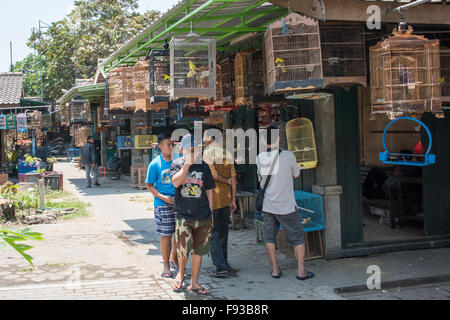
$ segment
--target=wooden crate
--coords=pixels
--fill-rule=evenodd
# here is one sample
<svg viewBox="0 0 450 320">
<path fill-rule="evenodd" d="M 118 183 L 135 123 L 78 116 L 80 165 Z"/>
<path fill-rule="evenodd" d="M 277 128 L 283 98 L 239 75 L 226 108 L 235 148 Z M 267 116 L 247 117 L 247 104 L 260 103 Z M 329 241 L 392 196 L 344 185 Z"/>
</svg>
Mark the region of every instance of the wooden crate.
<svg viewBox="0 0 450 320">
<path fill-rule="evenodd" d="M 441 97 L 441 86 L 440 63 L 439 40 L 429 40 L 422 36 L 412 34 L 412 27 L 408 27 L 408 31 L 403 31 L 399 28 L 395 28 L 392 36 L 374 46 L 370 47 L 370 68 L 371 102 L 372 115 L 387 114 L 390 119 L 406 116 L 420 117 L 423 112 L 431 112 L 439 117 L 443 116 Z"/>
<path fill-rule="evenodd" d="M 322 66 L 319 26 L 317 21 L 295 13 L 291 13 L 285 18 L 271 24 L 265 34 L 264 47 L 264 52 L 266 72 L 266 94 L 281 93 L 308 89 L 323 88 L 324 84 Z"/>
<path fill-rule="evenodd" d="M 130 168 L 130 183 L 131 187 L 135 188 L 139 187 L 140 183 L 139 174 L 141 169 L 145 168 L 144 167 L 142 163 L 137 163 Z"/>
<path fill-rule="evenodd" d="M 316 259 L 323 258 L 324 254 L 323 252 L 322 231 L 316 231 L 312 232 L 305 232 L 305 248 L 306 246 L 305 259 L 306 261 Z M 287 256 L 288 257 L 297 259 L 297 255 L 294 249 L 294 245 L 289 244 L 286 234 L 284 230 L 279 230 L 276 238 L 276 242 L 279 252 Z"/>
</svg>

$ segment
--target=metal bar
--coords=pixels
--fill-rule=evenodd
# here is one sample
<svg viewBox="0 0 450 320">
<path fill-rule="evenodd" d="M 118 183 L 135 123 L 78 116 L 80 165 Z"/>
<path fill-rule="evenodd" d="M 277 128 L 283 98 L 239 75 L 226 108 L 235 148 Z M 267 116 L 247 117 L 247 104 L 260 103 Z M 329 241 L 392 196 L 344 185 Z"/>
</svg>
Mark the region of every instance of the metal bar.
<svg viewBox="0 0 450 320">
<path fill-rule="evenodd" d="M 430 0 L 417 0 L 417 1 L 407 4 L 403 5 L 393 9 L 392 11 L 396 11 L 401 14 L 402 13 L 401 10 L 405 10 L 410 8 L 416 6 L 430 2 Z"/>
<path fill-rule="evenodd" d="M 265 31 L 265 28 L 255 27 L 247 27 L 243 26 L 245 27 L 227 28 L 216 28 L 212 27 L 208 28 L 196 28 L 193 30 L 198 31 L 204 33 L 214 32 L 217 33 L 221 33 L 242 32 L 260 32 Z M 180 33 L 185 32 L 189 32 L 191 28 L 176 28 L 175 31 Z"/>
<path fill-rule="evenodd" d="M 262 11 L 254 11 L 246 12 L 242 13 L 242 12 L 230 14 L 222 15 L 211 16 L 211 15 L 199 17 L 192 20 L 194 23 L 206 21 L 217 20 L 225 19 L 230 18 L 239 18 L 243 16 L 248 17 L 261 14 L 265 15 L 274 13 L 283 12 L 287 11 L 287 9 L 278 7 L 279 8 L 274 8 Z M 220 7 L 216 8 L 217 9 Z"/>
</svg>

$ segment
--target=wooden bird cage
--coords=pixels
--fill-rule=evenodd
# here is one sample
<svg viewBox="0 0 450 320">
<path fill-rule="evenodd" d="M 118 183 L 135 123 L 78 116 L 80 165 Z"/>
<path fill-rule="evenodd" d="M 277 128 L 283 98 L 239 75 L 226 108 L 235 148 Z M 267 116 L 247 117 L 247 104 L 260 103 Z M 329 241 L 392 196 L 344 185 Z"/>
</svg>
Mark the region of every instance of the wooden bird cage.
<svg viewBox="0 0 450 320">
<path fill-rule="evenodd" d="M 189 98 L 216 99 L 216 41 L 215 37 L 186 36 L 187 37 L 175 37 L 171 40 L 170 47 L 170 54 L 171 72 L 170 79 L 171 83 L 170 94 L 171 101 L 181 98 Z"/>
<path fill-rule="evenodd" d="M 412 26 L 406 31 L 402 31 L 400 25 L 390 37 L 370 48 L 370 75 L 371 95 L 372 115 L 381 114 L 387 114 L 391 120 L 405 115 L 419 116 L 424 112 L 431 112 L 438 116 L 442 116 L 441 100 L 440 65 L 439 40 L 429 40 L 422 36 L 412 34 Z"/>
<path fill-rule="evenodd" d="M 309 89 L 323 88 L 324 84 L 322 66 L 319 26 L 317 21 L 295 13 L 291 13 L 285 18 L 276 22 L 271 24 L 265 34 L 264 46 L 266 63 L 266 92 L 269 96 L 274 93 L 279 93 Z"/>
<path fill-rule="evenodd" d="M 135 96 L 133 88 L 133 83 L 134 67 L 119 67 L 111 70 L 108 82 L 109 90 L 109 109 L 113 110 L 120 109 L 126 109 L 132 110 L 136 108 L 136 103 Z"/>
<path fill-rule="evenodd" d="M 442 49 L 441 47 L 440 53 L 440 57 L 441 77 L 440 81 L 441 83 L 441 89 L 442 101 L 448 103 L 446 104 L 450 103 L 450 49 L 448 48 Z"/>
<path fill-rule="evenodd" d="M 80 124 L 90 122 L 91 120 L 90 108 L 89 101 L 81 96 L 75 96 L 71 101 L 69 105 L 69 114 L 70 124 Z"/>
<path fill-rule="evenodd" d="M 135 99 L 135 104 L 136 110 L 147 110 L 150 106 L 150 71 L 149 64 L 150 66 L 148 59 L 143 61 L 139 61 L 136 63 L 133 75 L 133 84 Z"/>
<path fill-rule="evenodd" d="M 254 105 L 254 104 L 263 100 L 264 96 L 264 84 L 263 77 L 264 79 L 263 58 L 262 51 L 258 51 L 253 53 L 247 57 L 247 66 L 246 71 L 247 75 L 248 101 L 250 105 Z"/>
<path fill-rule="evenodd" d="M 104 104 L 101 103 L 99 107 L 96 109 L 97 117 L 97 127 L 100 127 L 109 125 L 109 117 L 107 111 L 104 107 Z"/>
<path fill-rule="evenodd" d="M 214 106 L 223 106 L 223 97 L 222 80 L 222 76 L 221 67 L 219 63 L 217 63 L 216 66 L 216 97 L 215 101 Z"/>
<path fill-rule="evenodd" d="M 45 131 L 49 131 L 52 127 L 52 114 L 50 113 L 45 113 L 47 114 L 42 114 L 42 130 Z"/>
<path fill-rule="evenodd" d="M 148 113 L 143 111 L 136 111 L 133 115 L 132 121 L 132 125 L 134 128 L 138 128 L 145 129 L 148 127 Z"/>
<path fill-rule="evenodd" d="M 244 105 L 248 105 L 249 100 L 248 99 L 247 73 L 247 57 L 251 55 L 252 51 L 242 51 L 237 53 L 234 60 L 234 65 L 235 87 L 235 101 L 237 106 Z"/>
<path fill-rule="evenodd" d="M 40 111 L 36 110 L 34 111 L 29 113 L 27 117 L 28 125 L 27 125 L 29 129 L 34 129 L 36 130 L 41 129 L 42 125 L 42 115 Z"/>
<path fill-rule="evenodd" d="M 235 98 L 234 74 L 234 56 L 228 56 L 220 61 L 221 78 L 222 88 L 222 104 L 225 106 L 234 104 Z"/>
<path fill-rule="evenodd" d="M 296 157 L 298 166 L 303 169 L 308 169 L 315 168 L 318 162 L 317 155 L 317 151 L 313 125 L 310 119 L 302 118 L 298 118 L 290 121 L 286 124 L 286 135 L 288 148 Z"/>
<path fill-rule="evenodd" d="M 75 144 L 75 146 L 80 148 L 81 147 L 87 142 L 87 138 L 92 135 L 92 130 L 90 126 L 83 126 L 76 128 L 74 132 Z"/>
<path fill-rule="evenodd" d="M 280 104 L 274 103 L 260 103 L 258 107 L 258 124 L 259 128 L 263 128 L 268 126 L 270 123 L 275 122 L 279 122 L 280 120 L 281 113 L 280 108 Z"/>
<path fill-rule="evenodd" d="M 162 102 L 168 102 L 170 97 L 170 50 L 152 50 L 150 54 L 150 94 L 151 98 L 150 99 L 152 104 L 156 104 Z"/>
<path fill-rule="evenodd" d="M 366 60 L 365 42 L 364 31 L 364 23 L 343 23 L 321 22 L 320 27 L 321 47 L 323 72 L 325 87 L 332 84 L 361 84 L 367 87 Z"/>
<path fill-rule="evenodd" d="M 68 104 L 60 107 L 60 118 L 61 126 L 64 126 L 69 127 L 70 125 L 69 108 Z"/>
</svg>

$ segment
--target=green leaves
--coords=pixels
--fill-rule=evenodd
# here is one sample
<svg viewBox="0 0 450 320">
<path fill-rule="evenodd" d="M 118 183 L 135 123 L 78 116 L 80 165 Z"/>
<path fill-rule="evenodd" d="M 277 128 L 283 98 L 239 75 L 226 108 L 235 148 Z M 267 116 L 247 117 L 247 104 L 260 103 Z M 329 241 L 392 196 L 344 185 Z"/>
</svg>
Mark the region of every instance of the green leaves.
<svg viewBox="0 0 450 320">
<path fill-rule="evenodd" d="M 0 228 L 0 249 L 4 250 L 7 245 L 11 246 L 14 250 L 24 257 L 31 265 L 33 265 L 32 260 L 33 258 L 29 255 L 24 252 L 31 249 L 34 247 L 24 244 L 18 244 L 17 242 L 32 240 L 33 241 L 42 241 L 43 239 L 42 234 L 34 232 L 29 228 L 22 230 L 8 229 Z"/>
</svg>

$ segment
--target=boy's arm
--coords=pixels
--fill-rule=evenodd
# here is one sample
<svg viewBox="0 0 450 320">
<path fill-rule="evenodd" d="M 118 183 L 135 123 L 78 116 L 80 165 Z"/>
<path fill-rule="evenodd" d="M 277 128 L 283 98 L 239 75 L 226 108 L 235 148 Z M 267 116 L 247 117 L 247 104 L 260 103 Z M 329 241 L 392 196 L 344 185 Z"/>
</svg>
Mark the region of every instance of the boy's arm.
<svg viewBox="0 0 450 320">
<path fill-rule="evenodd" d="M 172 178 L 172 184 L 173 184 L 175 188 L 177 188 L 181 186 L 185 180 L 188 173 L 189 169 L 191 165 L 187 163 L 185 163 L 181 168 L 179 171 L 175 172 L 176 168 L 174 169 L 171 168 Z"/>
<path fill-rule="evenodd" d="M 151 184 L 147 183 L 146 186 L 148 191 L 153 194 L 154 197 L 156 197 L 165 202 L 168 204 L 172 205 L 174 203 L 174 199 L 171 197 L 162 195 L 156 188 L 153 184 Z"/>
</svg>

